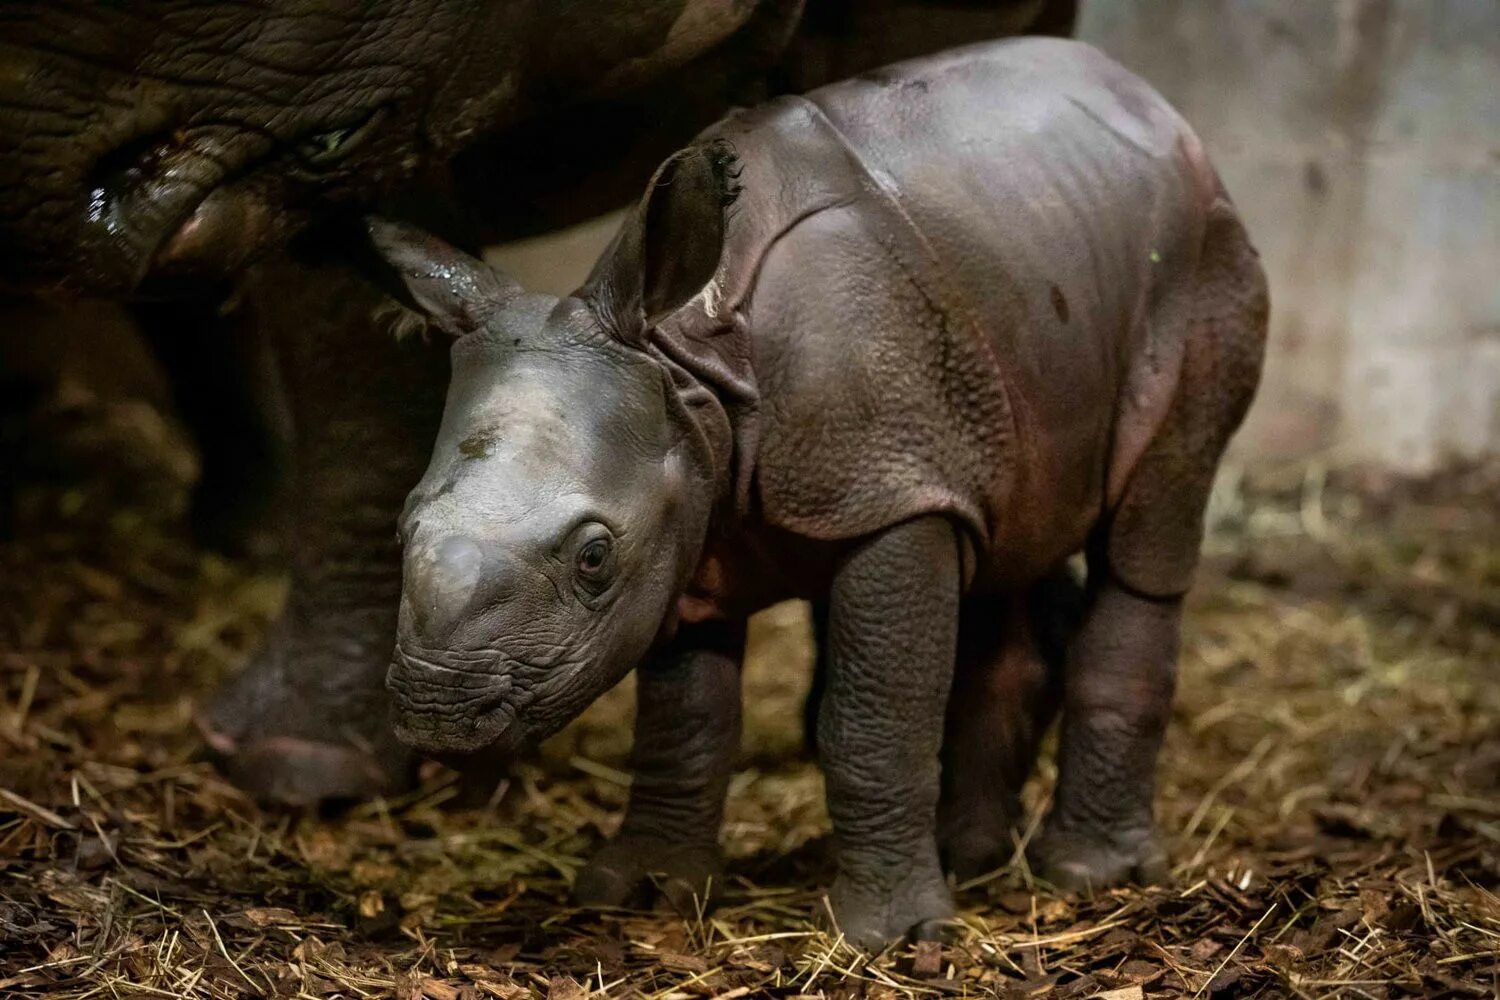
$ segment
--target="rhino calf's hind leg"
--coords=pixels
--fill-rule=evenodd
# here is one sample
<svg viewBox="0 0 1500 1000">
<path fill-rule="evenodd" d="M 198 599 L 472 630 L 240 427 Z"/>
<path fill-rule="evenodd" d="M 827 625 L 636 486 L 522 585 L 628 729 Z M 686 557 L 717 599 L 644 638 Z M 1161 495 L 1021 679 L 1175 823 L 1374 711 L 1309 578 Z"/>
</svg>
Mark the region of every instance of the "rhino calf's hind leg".
<svg viewBox="0 0 1500 1000">
<path fill-rule="evenodd" d="M 1108 581 L 1099 590 L 1082 631 L 1069 654 L 1065 687 L 1064 719 L 1059 748 L 1059 785 L 1041 838 L 1031 851 L 1042 876 L 1060 887 L 1078 889 L 1102 888 L 1126 881 L 1149 883 L 1166 879 L 1166 858 L 1156 838 L 1152 809 L 1156 761 L 1170 713 L 1174 687 L 1181 607 L 1180 600 L 1153 601 L 1128 592 Z"/>
<path fill-rule="evenodd" d="M 393 647 L 401 585 L 400 545 L 395 536 L 398 515 L 409 487 L 419 479 L 434 437 L 447 377 L 447 351 L 416 336 L 399 341 L 370 318 L 379 298 L 351 274 L 333 268 L 293 276 L 277 270 L 269 266 L 258 301 L 283 363 L 296 435 L 295 480 L 287 518 L 291 584 L 285 609 L 260 652 L 213 696 L 198 718 L 206 740 L 232 779 L 260 798 L 302 804 L 367 797 L 405 788 L 414 776 L 416 757 L 394 739 L 384 682 Z"/>
<path fill-rule="evenodd" d="M 723 869 L 718 839 L 728 785 L 739 746 L 741 715 L 740 671 L 745 639 L 744 623 L 711 622 L 684 626 L 667 649 L 637 670 L 637 715 L 631 763 L 633 778 L 627 812 L 617 836 L 591 859 L 574 884 L 574 897 L 585 906 L 620 906 L 646 903 L 655 885 L 678 912 L 690 917 L 704 908 Z"/>
<path fill-rule="evenodd" d="M 949 699 L 942 755 L 942 795 L 939 806 L 938 837 L 946 869 L 962 882 L 1004 866 L 1015 850 L 1014 836 L 1022 818 L 1020 793 L 1034 766 L 1041 740 L 1056 714 L 1061 694 L 1062 667 L 1059 631 L 1070 630 L 1074 582 L 1063 578 L 1040 585 L 1029 594 L 974 598 L 966 601 L 960 622 L 959 647 L 953 691 Z"/>
<path fill-rule="evenodd" d="M 1186 312 L 1186 349 L 1177 394 L 1163 424 L 1146 449 L 1089 556 L 1093 605 L 1067 656 L 1064 717 L 1055 805 L 1033 855 L 1046 878 L 1068 888 L 1097 888 L 1124 881 L 1154 882 L 1167 878 L 1166 857 L 1155 836 L 1152 810 L 1155 764 L 1170 714 L 1178 654 L 1183 595 L 1191 584 L 1204 531 L 1204 516 L 1219 460 L 1254 396 L 1263 357 L 1268 304 L 1264 274 L 1230 203 L 1222 198 L 1211 212 L 1190 305 Z"/>
<path fill-rule="evenodd" d="M 827 685 L 820 708 L 818 744 L 838 860 L 838 873 L 828 899 L 839 930 L 854 944 L 875 951 L 908 934 L 932 938 L 952 913 L 952 901 L 939 861 L 935 832 L 943 719 L 953 673 L 959 608 L 959 548 L 954 526 L 942 516 L 926 516 L 888 529 L 860 543 L 843 561 L 834 578 L 829 611 Z"/>
</svg>

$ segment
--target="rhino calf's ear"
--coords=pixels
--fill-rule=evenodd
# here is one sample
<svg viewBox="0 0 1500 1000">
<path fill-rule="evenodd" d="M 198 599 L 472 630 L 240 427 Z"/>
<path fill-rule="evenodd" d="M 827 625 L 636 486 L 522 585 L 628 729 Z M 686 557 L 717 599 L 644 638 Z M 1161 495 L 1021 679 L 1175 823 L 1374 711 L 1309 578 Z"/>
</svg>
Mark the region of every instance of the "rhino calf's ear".
<svg viewBox="0 0 1500 1000">
<path fill-rule="evenodd" d="M 723 141 L 688 148 L 673 155 L 657 171 L 640 201 L 578 295 L 591 302 L 605 327 L 622 340 L 638 344 L 649 330 L 697 296 L 716 274 L 725 241 L 728 209 L 736 194 L 736 162 L 731 148 Z"/>
<path fill-rule="evenodd" d="M 371 216 L 365 221 L 371 244 L 381 259 L 393 271 L 394 282 L 385 282 L 393 295 L 429 318 L 438 326 L 455 337 L 479 328 L 495 312 L 523 292 L 520 286 L 496 272 L 482 261 L 411 225 Z"/>
</svg>

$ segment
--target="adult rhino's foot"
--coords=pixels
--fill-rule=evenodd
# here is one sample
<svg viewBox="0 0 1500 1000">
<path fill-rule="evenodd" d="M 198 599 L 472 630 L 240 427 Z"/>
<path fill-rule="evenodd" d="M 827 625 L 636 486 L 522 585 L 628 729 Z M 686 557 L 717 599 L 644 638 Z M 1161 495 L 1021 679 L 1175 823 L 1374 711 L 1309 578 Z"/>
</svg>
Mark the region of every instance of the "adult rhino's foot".
<svg viewBox="0 0 1500 1000">
<path fill-rule="evenodd" d="M 717 845 L 683 845 L 628 835 L 604 845 L 577 875 L 572 896 L 581 905 L 591 907 L 649 908 L 657 897 L 664 898 L 674 910 L 685 916 L 695 916 L 707 911 L 722 880 L 723 868 L 721 853 Z"/>
<path fill-rule="evenodd" d="M 349 744 L 339 744 L 289 736 L 266 736 L 232 747 L 218 756 L 221 766 L 234 783 L 259 800 L 292 805 L 303 805 L 360 800 L 393 793 L 404 787 L 402 775 L 406 770 L 398 761 L 384 759 Z M 211 744 L 222 739 L 205 731 L 205 737 Z"/>
<path fill-rule="evenodd" d="M 914 867 L 893 884 L 884 876 L 877 881 L 857 880 L 844 871 L 837 876 L 828 897 L 836 932 L 850 944 L 873 954 L 903 940 L 941 940 L 954 913 L 952 896 L 940 870 L 934 865 Z"/>
<path fill-rule="evenodd" d="M 1167 858 L 1150 822 L 1125 826 L 1112 830 L 1080 830 L 1060 829 L 1050 824 L 1030 851 L 1030 866 L 1046 881 L 1066 891 L 1089 892 L 1124 884 L 1148 885 L 1166 882 L 1171 876 Z"/>
<path fill-rule="evenodd" d="M 361 659 L 342 661 L 319 657 L 299 657 L 283 643 L 274 643 L 213 695 L 196 720 L 213 759 L 234 783 L 260 800 L 298 806 L 366 799 L 407 790 L 415 782 L 417 757 L 397 742 L 388 721 L 381 681 L 385 664 Z"/>
<path fill-rule="evenodd" d="M 272 260 L 259 267 L 245 297 L 276 361 L 273 384 L 284 389 L 289 437 L 267 436 L 261 455 L 275 458 L 279 441 L 290 441 L 294 478 L 285 495 L 286 552 L 291 583 L 286 609 L 262 653 L 204 706 L 200 727 L 228 773 L 249 791 L 268 799 L 304 803 L 364 798 L 409 788 L 415 779 L 416 756 L 398 743 L 390 723 L 385 678 L 395 639 L 401 584 L 401 548 L 392 531 L 406 494 L 426 464 L 448 380 L 446 347 L 415 338 L 396 339 L 373 330 L 370 311 L 384 298 L 351 271 L 310 261 Z M 275 406 L 259 410 L 267 430 L 278 431 Z M 205 486 L 225 481 L 205 467 Z"/>
</svg>

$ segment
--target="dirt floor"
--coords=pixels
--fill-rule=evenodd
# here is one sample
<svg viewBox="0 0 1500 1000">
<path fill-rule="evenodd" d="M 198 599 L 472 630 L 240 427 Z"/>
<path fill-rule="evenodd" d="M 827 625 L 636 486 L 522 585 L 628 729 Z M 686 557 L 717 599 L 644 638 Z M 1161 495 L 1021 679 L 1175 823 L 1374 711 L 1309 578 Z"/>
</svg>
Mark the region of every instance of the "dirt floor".
<svg viewBox="0 0 1500 1000">
<path fill-rule="evenodd" d="M 808 652 L 796 607 L 768 619 L 750 675 L 745 766 L 733 786 L 725 839 L 733 859 L 724 905 L 705 916 L 579 913 L 567 904 L 568 881 L 621 815 L 630 696 L 620 691 L 524 765 L 479 808 L 456 808 L 453 777 L 434 771 L 419 794 L 330 818 L 256 808 L 194 757 L 193 700 L 241 661 L 283 595 L 280 580 L 192 550 L 180 529 L 189 466 L 168 428 L 145 407 L 58 410 L 47 421 L 46 463 L 20 497 L 18 537 L 0 544 L 0 997 L 541 997 L 954 996 L 1497 996 L 1500 969 L 1500 468 L 1464 470 L 1416 485 L 1304 466 L 1227 479 L 1216 500 L 1208 566 L 1189 613 L 1179 702 L 1161 768 L 1158 812 L 1176 865 L 1172 885 L 1068 898 L 1033 882 L 1023 864 L 959 892 L 963 922 L 954 943 L 864 959 L 809 922 L 830 874 L 819 776 L 801 754 L 797 722 Z M 1046 802 L 1049 772 L 1027 793 L 1034 806 Z"/>
</svg>

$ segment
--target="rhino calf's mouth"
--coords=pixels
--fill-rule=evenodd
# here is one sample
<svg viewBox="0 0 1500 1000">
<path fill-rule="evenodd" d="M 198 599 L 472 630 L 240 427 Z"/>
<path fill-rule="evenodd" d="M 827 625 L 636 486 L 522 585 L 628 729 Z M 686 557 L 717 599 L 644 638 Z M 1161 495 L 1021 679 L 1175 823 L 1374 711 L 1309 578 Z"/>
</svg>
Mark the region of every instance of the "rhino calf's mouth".
<svg viewBox="0 0 1500 1000">
<path fill-rule="evenodd" d="M 519 707 L 513 703 L 514 686 L 508 676 L 489 668 L 485 660 L 455 661 L 450 657 L 416 653 L 398 645 L 387 674 L 387 688 L 391 695 L 392 721 L 399 740 L 422 753 L 441 759 L 467 757 L 485 750 L 504 754 L 520 741 L 515 724 Z"/>
</svg>

